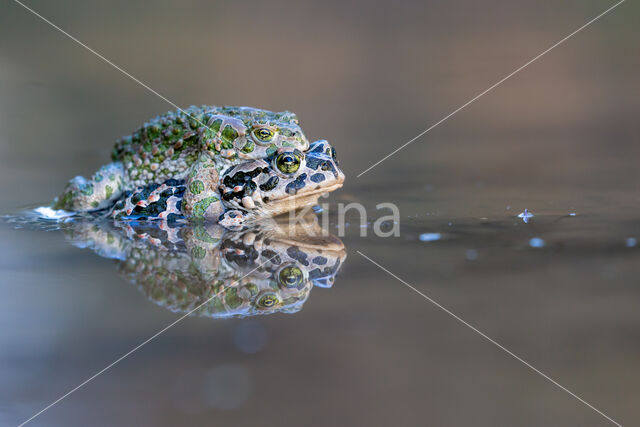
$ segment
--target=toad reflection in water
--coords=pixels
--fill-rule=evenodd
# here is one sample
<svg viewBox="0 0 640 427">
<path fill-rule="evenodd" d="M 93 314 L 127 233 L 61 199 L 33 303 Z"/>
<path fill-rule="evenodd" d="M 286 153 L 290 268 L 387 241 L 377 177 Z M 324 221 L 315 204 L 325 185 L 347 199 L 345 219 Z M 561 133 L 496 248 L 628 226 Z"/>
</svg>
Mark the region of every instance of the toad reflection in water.
<svg viewBox="0 0 640 427">
<path fill-rule="evenodd" d="M 165 222 L 117 223 L 103 222 L 99 223 L 78 221 L 65 224 L 63 230 L 74 245 L 89 248 L 101 256 L 117 259 L 119 272 L 134 284 L 155 303 L 173 311 L 217 318 L 250 316 L 280 312 L 293 313 L 300 310 L 314 286 L 328 288 L 333 285 L 334 278 L 347 255 L 343 243 L 336 237 L 322 233 L 322 229 L 309 219 L 301 223 L 292 224 L 269 221 L 259 227 L 236 232 L 227 230 L 216 224 L 176 225 L 170 228 Z"/>
</svg>

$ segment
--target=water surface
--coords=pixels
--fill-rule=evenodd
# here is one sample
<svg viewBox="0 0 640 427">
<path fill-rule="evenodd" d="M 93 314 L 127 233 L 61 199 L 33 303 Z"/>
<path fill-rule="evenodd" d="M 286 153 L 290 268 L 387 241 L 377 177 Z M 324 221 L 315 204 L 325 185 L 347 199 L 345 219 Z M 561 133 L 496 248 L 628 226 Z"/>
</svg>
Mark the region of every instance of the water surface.
<svg viewBox="0 0 640 427">
<path fill-rule="evenodd" d="M 265 425 L 462 426 L 612 425 L 608 421 L 358 254 L 358 250 L 625 426 L 640 421 L 640 289 L 638 285 L 640 228 L 639 109 L 638 3 L 627 2 L 386 161 L 357 179 L 360 172 L 610 6 L 600 1 L 563 2 L 489 1 L 362 3 L 326 2 L 157 3 L 153 8 L 141 2 L 80 2 L 53 4 L 33 0 L 29 5 L 177 104 L 227 104 L 295 111 L 309 139 L 325 138 L 337 149 L 346 186 L 331 196 L 331 232 L 337 234 L 337 204 L 357 201 L 366 206 L 369 217 L 365 225 L 350 211 L 345 236 L 339 236 L 347 253 L 331 287 L 313 286 L 295 310 L 238 318 L 191 315 L 33 421 L 32 425 Z M 0 425 L 17 425 L 185 313 L 122 274 L 121 261 L 72 245 L 66 232 L 0 223 Z M 6 215 L 50 201 L 73 175 L 89 175 L 108 160 L 113 142 L 171 106 L 9 1 L 0 12 L 0 211 Z M 400 211 L 400 237 L 376 238 L 371 222 L 387 212 L 375 210 L 383 202 L 396 203 Z M 516 216 L 526 209 L 535 215 L 527 224 Z"/>
</svg>

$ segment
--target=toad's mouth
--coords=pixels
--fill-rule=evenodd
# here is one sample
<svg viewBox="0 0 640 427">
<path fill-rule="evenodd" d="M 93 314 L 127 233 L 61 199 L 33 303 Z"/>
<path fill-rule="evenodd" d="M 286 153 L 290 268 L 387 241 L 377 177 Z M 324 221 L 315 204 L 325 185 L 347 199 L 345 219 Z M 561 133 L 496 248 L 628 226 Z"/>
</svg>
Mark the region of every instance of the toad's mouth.
<svg viewBox="0 0 640 427">
<path fill-rule="evenodd" d="M 304 188 L 300 190 L 295 194 L 291 195 L 286 194 L 279 197 L 270 198 L 269 201 L 272 202 L 276 202 L 290 200 L 294 199 L 297 200 L 302 200 L 306 198 L 310 198 L 313 196 L 318 196 L 322 194 L 331 192 L 341 188 L 343 184 L 343 180 L 339 180 L 335 182 L 335 183 L 318 188 L 309 188 L 308 190 Z"/>
<path fill-rule="evenodd" d="M 319 197 L 323 194 L 331 192 L 341 188 L 343 184 L 343 180 L 339 180 L 329 185 L 320 188 L 300 189 L 296 194 L 290 195 L 286 194 L 271 198 L 265 197 L 263 200 L 264 205 L 259 210 L 258 215 L 278 215 L 286 212 L 293 211 L 311 205 L 317 204 Z"/>
</svg>

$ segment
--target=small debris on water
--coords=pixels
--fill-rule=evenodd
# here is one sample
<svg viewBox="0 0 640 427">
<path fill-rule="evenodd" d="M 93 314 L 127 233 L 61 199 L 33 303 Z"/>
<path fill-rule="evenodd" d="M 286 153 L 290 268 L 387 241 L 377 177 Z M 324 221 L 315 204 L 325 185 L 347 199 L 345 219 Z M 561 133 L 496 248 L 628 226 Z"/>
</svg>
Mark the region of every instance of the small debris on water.
<svg viewBox="0 0 640 427">
<path fill-rule="evenodd" d="M 465 254 L 467 260 L 468 260 L 472 261 L 477 259 L 478 255 L 478 254 L 477 250 L 473 249 L 468 249 Z"/>
<path fill-rule="evenodd" d="M 442 236 L 441 233 L 423 233 L 419 235 L 419 240 L 423 242 L 428 242 L 440 240 Z"/>
<path fill-rule="evenodd" d="M 574 217 L 577 215 L 575 212 L 574 212 L 572 212 L 567 215 Z"/>
<path fill-rule="evenodd" d="M 633 237 L 630 237 L 626 239 L 626 246 L 629 247 L 635 247 L 637 244 L 637 239 Z"/>
<path fill-rule="evenodd" d="M 528 245 L 534 248 L 540 248 L 544 247 L 546 243 L 545 242 L 543 239 L 537 237 L 531 238 Z"/>
<path fill-rule="evenodd" d="M 526 207 L 523 212 L 519 214 L 518 213 L 518 218 L 520 218 L 522 219 L 524 223 L 528 223 L 529 219 L 535 216 L 526 209 Z"/>
</svg>

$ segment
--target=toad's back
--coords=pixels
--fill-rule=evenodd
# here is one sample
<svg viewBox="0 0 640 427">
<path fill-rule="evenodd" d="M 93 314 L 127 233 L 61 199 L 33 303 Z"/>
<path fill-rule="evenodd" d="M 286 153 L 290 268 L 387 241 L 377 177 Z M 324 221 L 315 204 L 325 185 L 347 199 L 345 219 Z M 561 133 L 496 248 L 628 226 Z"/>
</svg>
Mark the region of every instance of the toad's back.
<svg viewBox="0 0 640 427">
<path fill-rule="evenodd" d="M 214 162 L 222 164 L 232 164 L 239 159 L 252 159 L 265 157 L 267 150 L 283 146 L 308 146 L 308 142 L 300 129 L 296 115 L 289 112 L 276 112 L 246 107 L 219 107 L 203 105 L 199 107 L 192 106 L 185 110 L 170 111 L 147 122 L 134 132 L 116 142 L 112 154 L 112 161 L 122 163 L 129 186 L 137 186 L 172 178 L 182 178 L 203 153 Z M 263 128 L 274 129 L 282 143 L 267 141 L 263 144 L 251 137 L 252 131 Z"/>
</svg>

